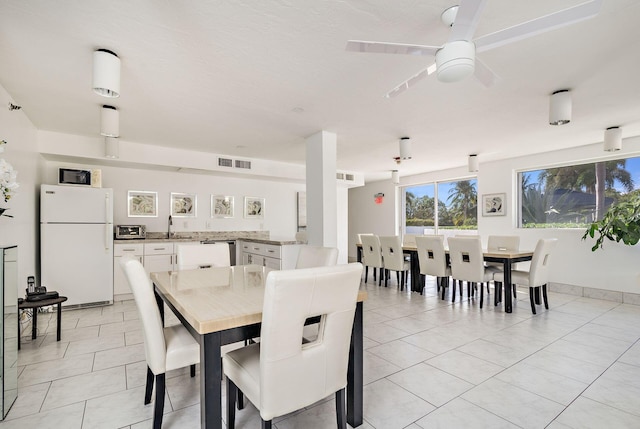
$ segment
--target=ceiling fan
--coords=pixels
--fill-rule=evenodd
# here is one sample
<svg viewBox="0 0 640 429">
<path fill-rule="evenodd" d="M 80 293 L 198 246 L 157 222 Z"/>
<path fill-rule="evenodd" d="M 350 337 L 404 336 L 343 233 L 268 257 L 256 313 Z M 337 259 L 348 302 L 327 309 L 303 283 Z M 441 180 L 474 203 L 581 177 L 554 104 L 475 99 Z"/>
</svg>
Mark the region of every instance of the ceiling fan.
<svg viewBox="0 0 640 429">
<path fill-rule="evenodd" d="M 492 33 L 473 39 L 481 14 L 487 0 L 460 0 L 460 4 L 446 9 L 441 16 L 442 23 L 452 28 L 449 38 L 443 46 L 434 46 L 398 43 L 351 40 L 347 42 L 346 50 L 357 52 L 397 54 L 424 56 L 435 56 L 435 63 L 417 73 L 395 87 L 384 96 L 388 98 L 396 96 L 435 71 L 440 82 L 459 82 L 472 74 L 487 87 L 493 86 L 497 78 L 494 72 L 485 64 L 477 58 L 475 54 L 486 51 L 593 17 L 598 13 L 603 0 L 593 0 Z"/>
</svg>

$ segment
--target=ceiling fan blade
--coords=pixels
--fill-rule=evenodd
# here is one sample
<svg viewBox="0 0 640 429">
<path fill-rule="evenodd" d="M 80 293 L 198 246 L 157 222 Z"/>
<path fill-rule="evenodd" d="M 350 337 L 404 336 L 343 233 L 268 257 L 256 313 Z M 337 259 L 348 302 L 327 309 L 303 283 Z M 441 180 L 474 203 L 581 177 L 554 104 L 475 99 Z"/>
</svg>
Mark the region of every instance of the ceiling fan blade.
<svg viewBox="0 0 640 429">
<path fill-rule="evenodd" d="M 387 98 L 392 98 L 398 95 L 403 92 L 410 87 L 414 85 L 418 82 L 436 71 L 436 64 L 434 63 L 426 68 L 420 71 L 405 81 L 395 87 L 384 96 Z"/>
<path fill-rule="evenodd" d="M 475 60 L 475 66 L 474 75 L 484 86 L 488 88 L 493 86 L 499 79 L 499 78 L 487 65 L 477 58 Z"/>
<path fill-rule="evenodd" d="M 470 41 L 475 33 L 483 9 L 486 3 L 486 0 L 461 0 L 459 5 L 448 41 L 449 42 L 463 40 Z"/>
<path fill-rule="evenodd" d="M 474 40 L 476 47 L 476 52 L 482 52 L 513 42 L 530 37 L 584 20 L 594 17 L 599 12 L 602 0 L 593 0 L 538 18 L 486 35 Z"/>
<path fill-rule="evenodd" d="M 433 56 L 440 47 L 423 45 L 380 42 L 349 40 L 345 48 L 347 51 L 373 53 L 403 54 L 408 55 L 429 56 Z"/>
</svg>

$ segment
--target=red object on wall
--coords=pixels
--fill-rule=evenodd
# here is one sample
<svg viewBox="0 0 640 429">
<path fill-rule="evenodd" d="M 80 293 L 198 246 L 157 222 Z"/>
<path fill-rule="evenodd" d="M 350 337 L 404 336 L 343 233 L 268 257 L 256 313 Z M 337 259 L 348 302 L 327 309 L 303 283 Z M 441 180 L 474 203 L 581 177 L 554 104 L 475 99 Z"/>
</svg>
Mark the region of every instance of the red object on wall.
<svg viewBox="0 0 640 429">
<path fill-rule="evenodd" d="M 375 204 L 381 204 L 383 203 L 384 195 L 383 193 L 378 193 L 374 195 L 374 198 Z"/>
</svg>

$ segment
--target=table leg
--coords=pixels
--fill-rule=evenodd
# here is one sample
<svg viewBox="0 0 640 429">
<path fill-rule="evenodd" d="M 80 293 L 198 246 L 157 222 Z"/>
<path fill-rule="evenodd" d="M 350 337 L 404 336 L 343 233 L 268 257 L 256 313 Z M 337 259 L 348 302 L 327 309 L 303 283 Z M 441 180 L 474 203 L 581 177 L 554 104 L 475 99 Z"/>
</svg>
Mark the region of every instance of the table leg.
<svg viewBox="0 0 640 429">
<path fill-rule="evenodd" d="M 420 280 L 420 271 L 419 264 L 418 255 L 417 251 L 410 251 L 411 278 L 411 291 L 422 292 L 423 286 Z"/>
<path fill-rule="evenodd" d="M 36 340 L 37 328 L 37 318 L 38 308 L 36 307 L 35 306 L 32 310 L 32 339 Z"/>
<path fill-rule="evenodd" d="M 200 336 L 200 403 L 201 425 L 202 429 L 217 428 L 222 428 L 221 387 L 222 373 L 221 350 L 221 336 L 219 332 L 214 332 Z"/>
<path fill-rule="evenodd" d="M 504 265 L 504 286 L 503 284 L 504 292 L 504 304 L 506 313 L 512 313 L 512 296 L 511 273 L 511 261 L 505 258 Z"/>
<path fill-rule="evenodd" d="M 57 341 L 60 341 L 61 337 L 61 303 L 58 303 L 57 306 Z"/>
<path fill-rule="evenodd" d="M 360 426 L 363 422 L 363 302 L 357 302 L 355 314 L 350 347 L 347 380 L 347 421 L 351 427 L 355 427 Z"/>
<path fill-rule="evenodd" d="M 361 246 L 357 246 L 357 262 L 362 262 L 362 248 Z"/>
</svg>

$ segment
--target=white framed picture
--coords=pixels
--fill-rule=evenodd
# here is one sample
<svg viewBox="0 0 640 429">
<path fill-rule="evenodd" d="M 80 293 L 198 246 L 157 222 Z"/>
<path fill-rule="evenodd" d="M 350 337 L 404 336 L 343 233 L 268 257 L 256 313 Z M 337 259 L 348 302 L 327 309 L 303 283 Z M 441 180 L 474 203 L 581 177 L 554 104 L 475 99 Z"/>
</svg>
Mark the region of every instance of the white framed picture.
<svg viewBox="0 0 640 429">
<path fill-rule="evenodd" d="M 157 196 L 157 192 L 149 191 L 128 191 L 128 200 L 127 204 L 128 208 L 128 217 L 158 217 L 157 204 L 158 203 Z"/>
<path fill-rule="evenodd" d="M 174 217 L 195 217 L 197 212 L 197 195 L 188 193 L 171 193 L 171 215 Z"/>
<path fill-rule="evenodd" d="M 495 194 L 486 194 L 482 195 L 482 212 L 483 216 L 502 216 L 506 215 L 506 193 L 497 193 Z"/>
<path fill-rule="evenodd" d="M 244 217 L 250 219 L 263 219 L 264 217 L 265 199 L 257 197 L 244 197 Z"/>
<path fill-rule="evenodd" d="M 211 195 L 211 218 L 234 218 L 234 196 Z"/>
</svg>

